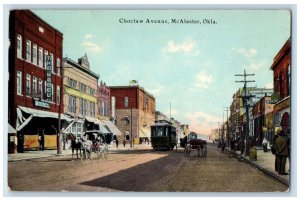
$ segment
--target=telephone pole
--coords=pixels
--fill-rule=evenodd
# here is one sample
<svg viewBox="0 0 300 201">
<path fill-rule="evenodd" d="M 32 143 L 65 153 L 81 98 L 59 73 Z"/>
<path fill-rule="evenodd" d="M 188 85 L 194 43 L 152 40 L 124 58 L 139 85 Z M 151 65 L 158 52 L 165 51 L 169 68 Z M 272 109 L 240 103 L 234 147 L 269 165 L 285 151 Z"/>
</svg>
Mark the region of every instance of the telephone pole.
<svg viewBox="0 0 300 201">
<path fill-rule="evenodd" d="M 227 144 L 229 148 L 229 134 L 228 119 L 228 115 L 229 107 L 223 107 L 226 109 L 223 111 L 226 111 L 226 119 L 227 117 L 226 126 L 227 126 L 226 128 L 226 132 L 227 136 L 226 134 Z"/>
<path fill-rule="evenodd" d="M 243 82 L 244 84 L 243 91 L 243 95 L 238 97 L 241 98 L 242 98 L 243 106 L 244 107 L 246 108 L 246 124 L 245 128 L 244 133 L 242 136 L 242 143 L 244 143 L 245 148 L 242 152 L 242 154 L 245 149 L 245 156 L 249 156 L 250 145 L 249 136 L 249 106 L 248 102 L 251 97 L 255 97 L 249 94 L 248 96 L 247 89 L 247 83 L 250 82 L 256 82 L 253 80 L 247 80 L 248 75 L 249 76 L 253 76 L 256 74 L 247 74 L 245 69 L 243 74 L 237 74 L 234 76 L 242 76 L 245 78 L 241 81 L 234 81 L 237 82 Z"/>
</svg>

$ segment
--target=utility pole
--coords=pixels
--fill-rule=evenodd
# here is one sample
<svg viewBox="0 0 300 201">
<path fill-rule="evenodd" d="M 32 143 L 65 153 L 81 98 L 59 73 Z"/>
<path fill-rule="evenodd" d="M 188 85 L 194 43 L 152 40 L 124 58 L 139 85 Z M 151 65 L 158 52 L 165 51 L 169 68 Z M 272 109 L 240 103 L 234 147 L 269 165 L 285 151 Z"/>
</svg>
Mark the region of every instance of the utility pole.
<svg viewBox="0 0 300 201">
<path fill-rule="evenodd" d="M 223 107 L 227 109 L 223 111 L 226 111 L 226 115 L 227 119 L 226 124 L 227 126 L 226 131 L 227 135 L 226 136 L 227 140 L 227 144 L 229 148 L 229 133 L 228 120 L 228 115 L 229 107 Z"/>
<path fill-rule="evenodd" d="M 253 80 L 247 80 L 247 76 L 253 76 L 256 74 L 246 74 L 246 70 L 244 70 L 244 74 L 237 74 L 234 76 L 243 76 L 244 78 L 244 80 L 240 81 L 234 81 L 237 82 L 242 82 L 244 83 L 243 92 L 244 93 L 241 97 L 240 95 L 239 98 L 242 98 L 243 106 L 244 107 L 246 108 L 246 122 L 245 131 L 243 135 L 242 136 L 242 144 L 243 142 L 246 147 L 245 148 L 245 156 L 249 156 L 250 145 L 249 138 L 249 107 L 248 102 L 251 97 L 255 97 L 254 96 L 248 95 L 247 90 L 247 83 L 250 82 L 256 82 Z M 246 139 L 246 144 L 245 142 Z"/>
</svg>

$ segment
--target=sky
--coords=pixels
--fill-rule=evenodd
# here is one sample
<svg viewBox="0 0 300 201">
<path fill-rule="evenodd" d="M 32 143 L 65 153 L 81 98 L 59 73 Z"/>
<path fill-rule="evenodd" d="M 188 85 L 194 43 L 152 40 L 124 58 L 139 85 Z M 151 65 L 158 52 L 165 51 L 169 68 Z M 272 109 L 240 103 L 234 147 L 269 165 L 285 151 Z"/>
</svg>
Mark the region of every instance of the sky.
<svg viewBox="0 0 300 201">
<path fill-rule="evenodd" d="M 63 33 L 63 55 L 75 61 L 86 53 L 90 63 L 91 70 L 100 75 L 100 79 L 109 86 L 127 86 L 130 80 L 137 80 L 139 85 L 154 96 L 156 100 L 156 110 L 170 116 L 170 103 L 171 105 L 171 116 L 183 124 L 188 124 L 191 130 L 208 136 L 213 128 L 218 128 L 218 122 L 226 121 L 226 107 L 230 107 L 233 94 L 244 84 L 234 82 L 243 79 L 234 74 L 242 74 L 245 68 L 247 73 L 255 73 L 250 79 L 256 81 L 248 86 L 273 88 L 273 73 L 270 69 L 275 56 L 290 36 L 290 11 L 284 10 L 148 10 L 33 10 L 38 16 Z M 199 24 L 190 24 L 172 23 L 172 19 L 198 20 Z M 167 23 L 147 23 L 147 19 L 152 20 L 163 20 Z M 134 23 L 142 19 L 143 23 Z M 133 23 L 123 23 L 128 20 Z"/>
</svg>

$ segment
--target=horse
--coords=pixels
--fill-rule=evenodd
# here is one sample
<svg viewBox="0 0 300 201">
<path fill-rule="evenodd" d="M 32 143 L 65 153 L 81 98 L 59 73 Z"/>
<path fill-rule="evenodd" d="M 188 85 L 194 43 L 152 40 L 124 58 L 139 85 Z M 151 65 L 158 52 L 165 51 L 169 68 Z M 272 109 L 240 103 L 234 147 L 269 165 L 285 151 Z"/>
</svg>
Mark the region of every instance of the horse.
<svg viewBox="0 0 300 201">
<path fill-rule="evenodd" d="M 76 150 L 77 160 L 78 158 L 78 149 L 80 153 L 80 157 L 81 156 L 82 142 L 78 139 L 76 139 L 74 135 L 71 133 L 69 133 L 66 137 L 67 140 L 71 140 L 72 156 L 72 158 L 73 160 L 74 150 Z"/>
</svg>

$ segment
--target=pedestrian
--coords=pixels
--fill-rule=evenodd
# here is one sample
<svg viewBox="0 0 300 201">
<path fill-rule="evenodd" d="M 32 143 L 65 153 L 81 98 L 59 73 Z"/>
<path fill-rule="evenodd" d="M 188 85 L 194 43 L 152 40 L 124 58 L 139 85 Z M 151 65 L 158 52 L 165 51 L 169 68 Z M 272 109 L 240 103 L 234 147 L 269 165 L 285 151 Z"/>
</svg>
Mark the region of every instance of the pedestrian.
<svg viewBox="0 0 300 201">
<path fill-rule="evenodd" d="M 265 136 L 262 142 L 262 144 L 264 152 L 268 152 L 268 142 L 266 138 Z"/>
<path fill-rule="evenodd" d="M 221 152 L 224 153 L 226 145 L 226 144 L 224 139 L 222 139 Z"/>
<path fill-rule="evenodd" d="M 116 139 L 116 146 L 118 149 L 118 143 L 119 143 L 118 139 Z"/>
<path fill-rule="evenodd" d="M 285 171 L 286 160 L 288 156 L 288 142 L 286 138 L 285 133 L 281 130 L 279 133 L 279 134 L 274 143 L 274 146 L 275 154 L 277 158 L 277 164 L 278 174 L 283 175 L 287 175 L 287 173 Z"/>
<path fill-rule="evenodd" d="M 126 140 L 124 138 L 123 143 L 124 148 L 126 145 Z"/>
</svg>

